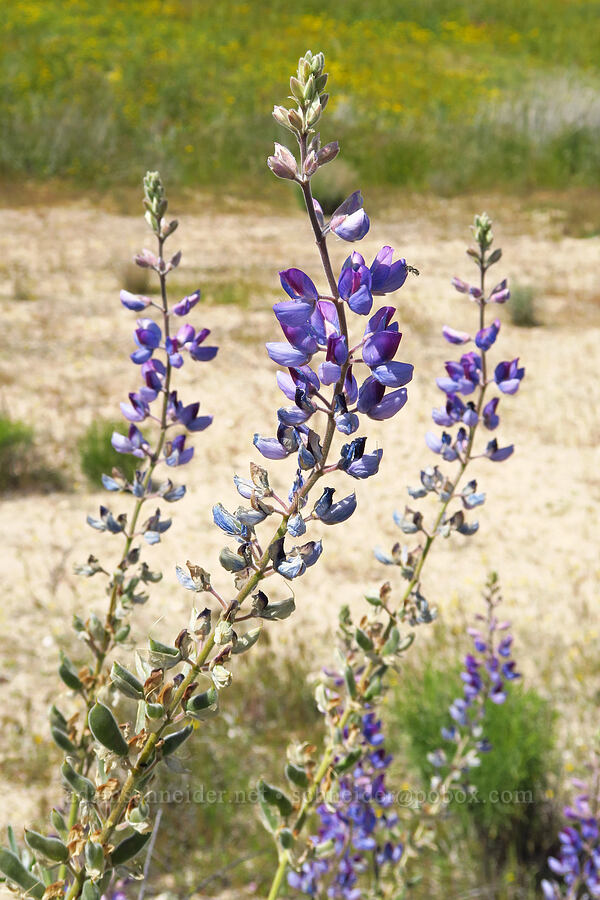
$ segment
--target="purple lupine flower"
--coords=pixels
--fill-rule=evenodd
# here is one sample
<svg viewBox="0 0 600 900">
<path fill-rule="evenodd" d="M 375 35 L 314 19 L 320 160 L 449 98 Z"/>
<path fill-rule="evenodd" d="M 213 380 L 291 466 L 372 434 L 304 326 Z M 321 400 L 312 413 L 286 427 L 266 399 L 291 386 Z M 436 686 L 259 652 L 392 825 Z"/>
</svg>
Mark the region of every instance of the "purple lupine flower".
<svg viewBox="0 0 600 900">
<path fill-rule="evenodd" d="M 378 253 L 370 267 L 371 275 L 371 288 L 373 294 L 382 295 L 396 291 L 405 283 L 408 273 L 406 259 L 402 258 L 392 263 L 394 250 L 389 246 L 384 246 Z"/>
<path fill-rule="evenodd" d="M 485 454 L 491 461 L 498 462 L 504 461 L 506 459 L 511 456 L 514 451 L 514 446 L 510 445 L 499 449 L 497 440 L 494 439 L 488 443 L 486 449 Z"/>
<path fill-rule="evenodd" d="M 139 349 L 133 352 L 130 356 L 133 362 L 140 365 L 151 358 L 155 349 L 159 347 L 162 336 L 161 328 L 151 319 L 146 319 L 137 320 L 137 327 L 134 333 L 134 339 Z"/>
<path fill-rule="evenodd" d="M 485 718 L 486 703 L 491 702 L 498 705 L 506 702 L 507 684 L 521 677 L 516 670 L 516 662 L 510 658 L 512 635 L 505 633 L 510 623 L 499 623 L 495 611 L 500 599 L 493 589 L 496 583 L 495 578 L 490 582 L 491 590 L 486 594 L 487 616 L 477 615 L 478 620 L 485 622 L 485 633 L 479 628 L 469 627 L 467 631 L 473 642 L 474 651 L 464 656 L 464 671 L 460 674 L 463 685 L 463 696 L 454 700 L 449 709 L 449 713 L 455 724 L 449 728 L 443 728 L 441 732 L 443 740 L 457 744 L 463 735 L 467 736 L 472 747 L 470 751 L 463 749 L 463 755 L 448 763 L 459 770 L 464 771 L 477 763 L 476 752 L 487 752 L 492 748 L 488 740 L 480 735 Z M 440 757 L 440 768 L 447 764 L 445 758 Z M 496 645 L 496 635 L 499 633 L 503 634 Z"/>
<path fill-rule="evenodd" d="M 506 302 L 510 299 L 510 292 L 507 287 L 507 280 L 505 279 L 494 287 L 487 301 L 488 303 L 493 302 L 502 304 Z"/>
<path fill-rule="evenodd" d="M 448 377 L 436 379 L 436 383 L 440 389 L 447 393 L 457 393 L 468 394 L 472 393 L 480 382 L 481 364 L 481 357 L 473 351 L 462 355 L 460 362 L 447 361 L 445 366 Z"/>
<path fill-rule="evenodd" d="M 310 839 L 317 853 L 303 863 L 299 872 L 289 872 L 288 885 L 310 896 L 324 896 L 324 886 L 328 885 L 327 896 L 344 900 L 360 900 L 364 895 L 362 874 L 375 867 L 396 866 L 403 856 L 404 849 L 396 830 L 399 819 L 393 808 L 393 795 L 388 792 L 385 785 L 385 774 L 393 758 L 385 750 L 381 723 L 372 712 L 366 712 L 362 718 L 360 741 L 363 756 L 349 772 L 341 777 L 336 798 L 318 806 L 319 832 Z M 319 859 L 319 849 L 331 846 L 334 850 L 325 858 Z M 329 673 L 334 683 L 343 683 L 343 679 L 335 673 Z"/>
<path fill-rule="evenodd" d="M 368 315 L 373 305 L 373 298 L 371 292 L 371 273 L 364 263 L 364 259 L 361 254 L 354 252 L 343 264 L 338 284 L 338 290 L 341 298 L 347 302 L 352 311 L 360 315 Z"/>
<path fill-rule="evenodd" d="M 278 320 L 282 324 L 294 326 L 302 325 L 308 321 L 313 313 L 318 296 L 318 292 L 313 282 L 305 273 L 298 269 L 292 268 L 279 273 L 282 286 L 286 292 L 292 299 L 288 301 L 283 301 L 274 305 L 273 309 Z"/>
<path fill-rule="evenodd" d="M 500 329 L 500 320 L 496 319 L 491 325 L 478 331 L 475 337 L 475 345 L 481 350 L 488 351 L 495 342 Z"/>
<path fill-rule="evenodd" d="M 449 343 L 459 345 L 465 344 L 472 340 L 472 338 L 467 332 L 455 330 L 449 326 L 445 325 L 442 329 L 443 336 Z"/>
<path fill-rule="evenodd" d="M 493 431 L 499 424 L 499 416 L 495 413 L 499 402 L 499 397 L 495 397 L 485 405 L 483 411 L 483 421 L 486 428 Z"/>
<path fill-rule="evenodd" d="M 337 236 L 348 242 L 354 242 L 362 239 L 370 229 L 370 221 L 363 208 L 363 198 L 360 191 L 356 191 L 335 210 L 329 224 L 329 229 Z"/>
<path fill-rule="evenodd" d="M 173 306 L 172 313 L 177 316 L 182 316 L 187 315 L 200 299 L 201 293 L 199 289 L 198 289 L 191 294 L 185 297 Z"/>
<path fill-rule="evenodd" d="M 525 374 L 525 367 L 518 367 L 518 357 L 510 362 L 504 361 L 496 366 L 494 373 L 494 379 L 499 389 L 506 394 L 512 394 L 516 393 Z"/>
<path fill-rule="evenodd" d="M 144 310 L 152 301 L 148 297 L 137 295 L 125 290 L 120 290 L 120 300 L 123 306 L 129 310 L 138 312 Z"/>
<path fill-rule="evenodd" d="M 132 424 L 126 437 L 115 431 L 111 438 L 111 443 L 113 447 L 117 452 L 125 454 L 130 454 L 143 459 L 149 451 L 150 447 L 148 442 L 144 437 L 141 431 L 133 424 Z"/>
</svg>

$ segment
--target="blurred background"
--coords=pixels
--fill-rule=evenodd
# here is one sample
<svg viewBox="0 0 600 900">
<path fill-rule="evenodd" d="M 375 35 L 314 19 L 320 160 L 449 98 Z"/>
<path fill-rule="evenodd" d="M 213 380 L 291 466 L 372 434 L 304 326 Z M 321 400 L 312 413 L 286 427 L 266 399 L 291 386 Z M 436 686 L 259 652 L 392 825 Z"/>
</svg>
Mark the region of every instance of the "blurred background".
<svg viewBox="0 0 600 900">
<path fill-rule="evenodd" d="M 439 836 L 444 851 L 423 860 L 423 881 L 411 890 L 414 898 L 527 900 L 536 896 L 574 773 L 581 772 L 597 728 L 589 713 L 600 697 L 597 607 L 598 444 L 597 383 L 600 360 L 600 2 L 596 0 L 307 0 L 303 4 L 186 0 L 4 0 L 0 10 L 0 309 L 4 325 L 0 345 L 0 580 L 9 587 L 0 606 L 0 826 L 15 818 L 43 827 L 45 812 L 61 793 L 47 723 L 47 706 L 55 698 L 58 651 L 82 657 L 67 621 L 90 606 L 101 614 L 105 600 L 72 572 L 92 552 L 111 563 L 112 541 L 85 529 L 84 521 L 105 499 L 99 477 L 116 463 L 109 437 L 119 422 L 118 402 L 137 385 L 131 362 L 133 316 L 121 310 L 118 289 L 147 294 L 157 288 L 130 259 L 150 239 L 141 215 L 141 177 L 147 169 L 160 169 L 181 227 L 173 241 L 185 254 L 170 284 L 177 299 L 201 286 L 204 298 L 193 323 L 210 326 L 221 351 L 214 364 L 180 375 L 185 402 L 199 398 L 216 423 L 196 440 L 196 457 L 186 476 L 188 495 L 175 511 L 174 527 L 146 557 L 166 574 L 134 621 L 135 632 L 169 640 L 188 619 L 188 599 L 175 581 L 173 565 L 188 558 L 213 570 L 221 544 L 209 516 L 212 504 L 238 505 L 231 474 L 246 475 L 253 431 L 271 435 L 280 398 L 263 344 L 277 333 L 270 306 L 281 298 L 277 271 L 298 265 L 318 280 L 318 261 L 295 188 L 274 179 L 265 164 L 274 142 L 284 136 L 271 119 L 272 105 L 286 102 L 288 79 L 306 48 L 325 53 L 332 97 L 321 124 L 322 141 L 340 140 L 342 155 L 316 177 L 315 193 L 329 210 L 360 186 L 373 227 L 359 248 L 369 260 L 387 242 L 422 272 L 398 294 L 404 360 L 416 364 L 406 409 L 390 423 L 373 423 L 371 438 L 386 448 L 381 474 L 358 490 L 360 506 L 346 529 L 328 531 L 320 567 L 302 580 L 298 612 L 242 664 L 224 716 L 207 727 L 184 761 L 188 774 L 165 774 L 164 789 L 204 785 L 233 792 L 250 788 L 259 772 L 277 782 L 287 741 L 318 737 L 321 725 L 312 700 L 311 675 L 328 661 L 338 605 L 364 606 L 364 593 L 389 578 L 397 589 L 401 579 L 373 559 L 370 545 L 389 547 L 401 536 L 390 518 L 431 458 L 420 439 L 440 398 L 434 382 L 450 352 L 439 334 L 444 324 L 471 331 L 473 308 L 451 290 L 451 277 L 473 277 L 465 252 L 474 213 L 488 209 L 504 256 L 496 271 L 510 280 L 512 301 L 500 310 L 502 355 L 520 356 L 528 371 L 517 399 L 507 398 L 501 436 L 518 447 L 513 459 L 476 473 L 489 497 L 475 538 L 436 550 L 423 585 L 441 620 L 424 633 L 387 701 L 385 713 L 396 787 L 427 785 L 432 770 L 425 757 L 460 686 L 460 660 L 469 647 L 464 635 L 491 567 L 499 571 L 524 683 L 491 723 L 495 747 L 477 775 L 482 790 L 532 791 L 533 801 L 449 809 Z M 263 896 L 271 865 L 270 844 L 252 809 L 233 804 L 167 803 L 146 894 Z M 339 268 L 349 247 L 332 241 L 333 262 Z"/>
<path fill-rule="evenodd" d="M 344 160 L 364 185 L 384 185 L 446 193 L 487 188 L 544 189 L 597 186 L 600 165 L 599 34 L 600 4 L 595 0 L 435 0 L 334 0 L 324 3 L 308 0 L 302 4 L 183 0 L 10 0 L 3 4 L 0 114 L 3 122 L 0 168 L 4 175 L 35 179 L 64 178 L 79 186 L 101 188 L 138 184 L 141 169 L 159 168 L 169 183 L 183 186 L 248 184 L 248 174 L 271 185 L 263 163 L 269 138 L 278 134 L 269 114 L 274 102 L 283 102 L 291 63 L 308 48 L 325 52 L 333 90 L 323 138 L 334 132 L 344 147 Z"/>
</svg>

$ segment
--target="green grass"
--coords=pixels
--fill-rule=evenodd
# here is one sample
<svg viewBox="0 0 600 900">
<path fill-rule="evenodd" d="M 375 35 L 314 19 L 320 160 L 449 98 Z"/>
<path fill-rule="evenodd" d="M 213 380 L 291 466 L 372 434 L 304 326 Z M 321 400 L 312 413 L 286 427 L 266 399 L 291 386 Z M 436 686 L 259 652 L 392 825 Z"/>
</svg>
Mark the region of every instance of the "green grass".
<svg viewBox="0 0 600 900">
<path fill-rule="evenodd" d="M 78 448 L 81 468 L 91 487 L 98 489 L 102 483 L 101 479 L 103 474 L 110 475 L 114 467 L 119 468 L 130 481 L 140 462 L 134 457 L 116 452 L 111 445 L 111 436 L 115 430 L 125 434 L 128 426 L 123 420 L 107 421 L 94 421 L 78 441 Z"/>
<path fill-rule="evenodd" d="M 264 163 L 273 138 L 281 137 L 269 114 L 274 103 L 285 102 L 287 81 L 299 56 L 308 48 L 326 52 L 332 97 L 322 128 L 324 139 L 340 138 L 344 159 L 363 184 L 393 184 L 444 191 L 485 188 L 494 185 L 511 187 L 597 185 L 600 151 L 599 57 L 600 7 L 598 0 L 426 0 L 417 4 L 402 0 L 334 0 L 325 6 L 313 0 L 294 8 L 282 0 L 271 3 L 193 0 L 13 0 L 3 8 L 0 65 L 0 112 L 3 123 L 0 170 L 6 177 L 69 178 L 85 186 L 136 184 L 145 168 L 160 168 L 169 184 L 215 186 L 270 178 Z"/>
</svg>

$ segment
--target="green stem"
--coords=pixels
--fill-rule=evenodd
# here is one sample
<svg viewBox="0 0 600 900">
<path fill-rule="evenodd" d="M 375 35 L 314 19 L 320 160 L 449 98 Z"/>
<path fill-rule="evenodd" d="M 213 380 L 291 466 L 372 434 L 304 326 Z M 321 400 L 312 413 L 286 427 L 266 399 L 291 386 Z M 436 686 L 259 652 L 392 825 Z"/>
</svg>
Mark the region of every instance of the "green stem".
<svg viewBox="0 0 600 900">
<path fill-rule="evenodd" d="M 268 895 L 268 900 L 276 900 L 281 889 L 289 861 L 289 855 L 288 851 L 284 851 L 280 854 L 278 866 Z"/>
</svg>

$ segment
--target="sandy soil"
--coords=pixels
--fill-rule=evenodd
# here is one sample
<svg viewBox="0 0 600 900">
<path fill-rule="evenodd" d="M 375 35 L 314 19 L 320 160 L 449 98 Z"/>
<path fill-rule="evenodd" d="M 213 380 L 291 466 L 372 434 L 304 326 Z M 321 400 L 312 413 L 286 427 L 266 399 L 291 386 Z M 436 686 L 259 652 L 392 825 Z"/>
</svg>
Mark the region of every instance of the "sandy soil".
<svg viewBox="0 0 600 900">
<path fill-rule="evenodd" d="M 72 613 L 104 608 L 100 583 L 75 578 L 71 566 L 93 552 L 108 566 L 117 558 L 119 538 L 100 535 L 85 526 L 85 515 L 107 499 L 105 493 L 90 494 L 77 470 L 76 439 L 95 416 L 116 416 L 119 401 L 138 384 L 129 356 L 134 315 L 123 310 L 117 297 L 122 263 L 149 240 L 143 221 L 75 206 L 3 210 L 0 236 L 2 339 L 0 347 L 0 403 L 11 415 L 34 424 L 48 462 L 65 470 L 74 490 L 62 493 L 4 497 L 0 509 L 2 603 L 0 607 L 0 712 L 5 786 L 0 794 L 0 825 L 34 819 L 58 790 L 51 770 L 33 779 L 24 762 L 46 738 L 45 711 L 56 690 L 58 647 L 74 645 L 67 626 Z M 490 208 L 505 257 L 497 272 L 536 288 L 543 327 L 526 330 L 512 327 L 505 308 L 498 352 L 504 359 L 519 355 L 528 372 L 518 396 L 502 401 L 501 441 L 517 443 L 516 455 L 501 466 L 480 460 L 475 474 L 489 501 L 479 513 L 480 531 L 474 538 L 439 542 L 424 576 L 423 590 L 444 616 L 455 617 L 474 607 L 488 570 L 498 570 L 526 674 L 572 712 L 572 741 L 587 739 L 579 702 L 598 689 L 596 588 L 599 569 L 597 550 L 600 428 L 596 400 L 600 352 L 599 237 L 580 240 L 563 237 L 552 216 L 523 213 L 514 202 Z M 205 304 L 195 309 L 193 324 L 210 327 L 221 349 L 215 364 L 187 365 L 176 379 L 183 399 L 201 398 L 203 410 L 215 414 L 214 426 L 195 440 L 196 460 L 183 471 L 189 495 L 173 508 L 174 524 L 160 547 L 147 549 L 146 559 L 166 574 L 133 624 L 139 640 L 146 628 L 168 641 L 186 624 L 189 596 L 176 582 L 173 565 L 189 559 L 213 571 L 215 582 L 226 592 L 229 580 L 216 563 L 223 536 L 211 523 L 210 507 L 219 500 L 232 509 L 238 502 L 231 475 L 247 473 L 248 459 L 261 460 L 252 447 L 252 433 L 274 434 L 275 411 L 281 400 L 263 342 L 280 337 L 269 306 L 278 296 L 277 270 L 296 264 L 319 280 L 318 258 L 301 214 L 268 214 L 239 207 L 184 216 L 173 247 L 182 246 L 181 289 L 222 279 L 252 285 L 246 307 Z M 311 635 L 327 655 L 327 639 L 341 601 L 357 605 L 365 592 L 387 578 L 401 590 L 400 576 L 373 560 L 372 545 L 390 546 L 400 535 L 390 517 L 406 503 L 405 485 L 417 483 L 419 468 L 434 461 L 422 438 L 441 396 L 433 380 L 452 353 L 439 335 L 443 323 L 471 330 L 474 311 L 449 285 L 451 275 L 471 276 L 471 264 L 463 254 L 474 205 L 421 200 L 416 207 L 388 208 L 377 220 L 360 250 L 370 259 L 383 243 L 390 243 L 422 272 L 396 295 L 404 335 L 399 358 L 416 364 L 409 404 L 393 421 L 369 425 L 369 441 L 386 449 L 379 476 L 351 486 L 341 474 L 332 479 L 339 492 L 357 489 L 359 509 L 345 527 L 314 529 L 313 536 L 323 533 L 325 550 L 320 565 L 295 584 L 298 614 L 274 628 L 283 647 L 291 649 L 299 633 Z M 272 463 L 272 481 L 287 492 L 289 465 Z M 348 247 L 337 242 L 332 251 L 339 265 Z M 128 508 L 125 497 L 112 503 L 117 512 Z M 271 594 L 284 597 L 286 585 L 276 585 Z"/>
</svg>

